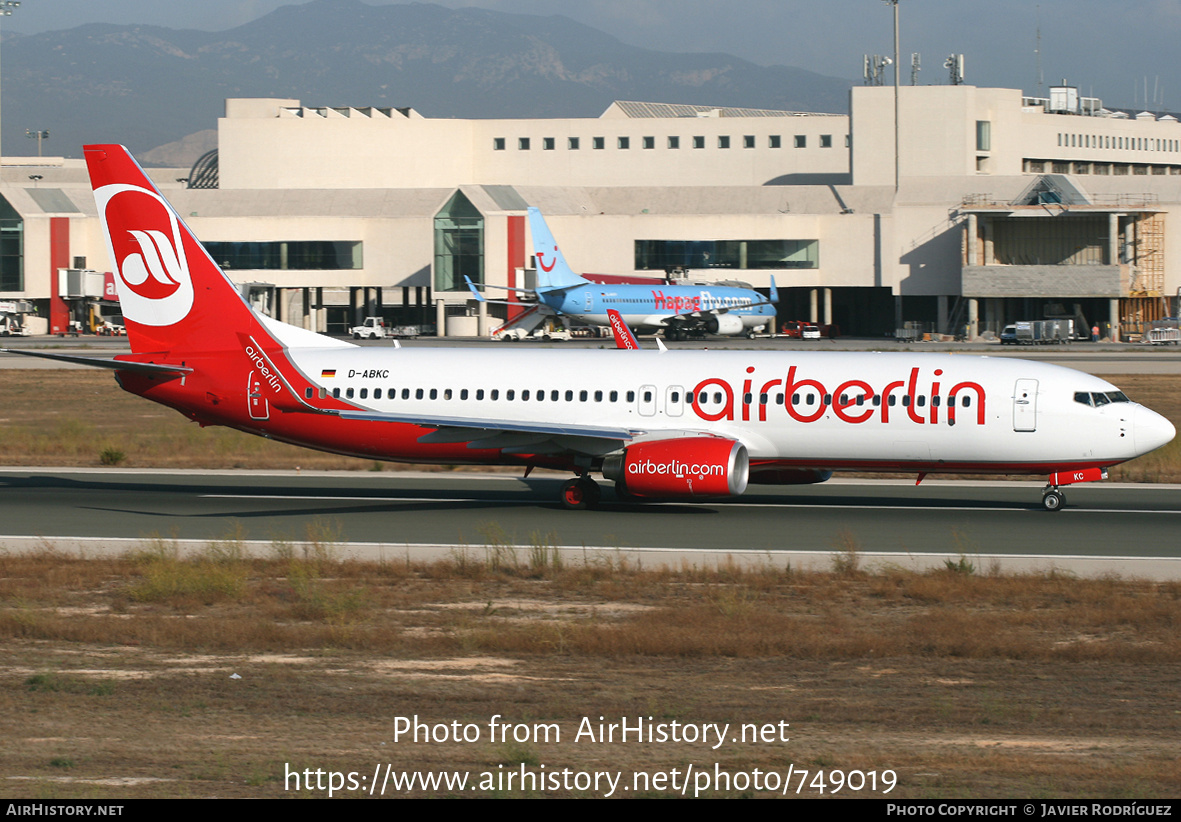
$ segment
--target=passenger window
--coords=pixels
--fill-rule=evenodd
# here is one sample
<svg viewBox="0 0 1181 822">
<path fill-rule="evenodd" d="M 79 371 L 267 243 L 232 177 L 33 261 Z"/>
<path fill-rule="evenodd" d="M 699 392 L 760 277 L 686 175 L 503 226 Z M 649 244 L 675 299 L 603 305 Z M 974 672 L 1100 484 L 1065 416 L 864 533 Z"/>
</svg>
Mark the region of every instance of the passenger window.
<svg viewBox="0 0 1181 822">
<path fill-rule="evenodd" d="M 403 388 L 402 391 L 401 396 L 403 400 L 409 399 L 410 395 L 410 390 L 407 388 Z"/>
<path fill-rule="evenodd" d="M 602 402 L 603 398 L 603 392 L 600 390 L 596 390 L 594 393 L 594 398 L 595 402 Z"/>
<path fill-rule="evenodd" d="M 613 403 L 618 401 L 618 391 L 614 390 L 609 393 L 609 401 Z M 674 402 L 676 401 L 674 398 Z"/>
<path fill-rule="evenodd" d="M 522 401 L 526 401 L 530 399 L 530 391 L 526 389 L 522 391 L 521 395 Z"/>
<path fill-rule="evenodd" d="M 722 395 L 720 392 L 716 392 L 713 396 L 713 402 L 717 404 L 721 404 L 723 400 L 722 399 Z M 645 393 L 645 402 L 649 401 L 650 397 L 650 393 Z"/>
<path fill-rule="evenodd" d="M 460 400 L 467 400 L 469 397 L 469 393 L 468 389 L 461 389 L 460 396 Z"/>
<path fill-rule="evenodd" d="M 492 389 L 490 392 L 490 400 L 495 401 L 499 399 L 499 391 L 496 389 Z"/>
<path fill-rule="evenodd" d="M 374 399 L 381 399 L 383 390 L 380 388 L 376 388 L 374 391 Z"/>
<path fill-rule="evenodd" d="M 579 400 L 582 402 L 586 402 L 588 398 L 588 392 L 585 390 L 581 390 L 579 393 Z"/>
<path fill-rule="evenodd" d="M 444 391 L 443 398 L 446 400 L 451 400 L 453 395 L 452 394 L 452 389 L 445 389 Z"/>
<path fill-rule="evenodd" d="M 679 392 L 672 392 L 670 396 L 670 402 L 674 404 L 680 402 L 680 396 Z M 612 401 L 614 401 L 614 397 L 612 397 Z M 614 392 L 611 393 L 614 394 Z"/>
<path fill-rule="evenodd" d="M 308 400 L 313 398 L 314 390 L 311 386 L 305 389 L 305 396 Z"/>
<path fill-rule="evenodd" d="M 360 399 L 368 399 L 368 388 L 360 388 Z"/>
<path fill-rule="evenodd" d="M 341 392 L 339 387 L 333 389 L 333 397 L 339 399 L 341 395 Z"/>
<path fill-rule="evenodd" d="M 573 400 L 574 395 L 572 390 L 567 390 L 565 393 L 565 400 L 568 402 L 574 401 Z"/>
<path fill-rule="evenodd" d="M 415 390 L 415 398 L 421 401 L 424 397 L 424 390 L 420 388 Z"/>
<path fill-rule="evenodd" d="M 351 400 L 354 396 L 354 388 L 350 387 L 346 389 L 346 398 Z"/>
<path fill-rule="evenodd" d="M 515 395 L 515 391 L 512 389 L 508 389 L 505 394 L 506 401 L 510 401 L 514 400 Z"/>
<path fill-rule="evenodd" d="M 430 391 L 429 398 L 432 400 L 436 400 L 438 397 L 438 390 L 431 388 Z"/>
<path fill-rule="evenodd" d="M 920 407 L 924 407 L 926 399 L 925 396 L 919 396 L 916 398 L 917 406 Z"/>
<path fill-rule="evenodd" d="M 558 401 L 560 395 L 558 390 L 552 390 L 550 394 L 550 400 L 554 402 Z"/>
<path fill-rule="evenodd" d="M 635 391 L 628 391 L 626 395 L 626 402 L 631 403 L 635 401 Z"/>
<path fill-rule="evenodd" d="M 743 404 L 750 405 L 753 401 L 753 396 L 751 392 L 746 392 L 743 396 Z"/>
<path fill-rule="evenodd" d="M 475 397 L 477 401 L 483 401 L 485 394 L 484 389 L 477 389 L 476 393 L 476 397 Z"/>
</svg>

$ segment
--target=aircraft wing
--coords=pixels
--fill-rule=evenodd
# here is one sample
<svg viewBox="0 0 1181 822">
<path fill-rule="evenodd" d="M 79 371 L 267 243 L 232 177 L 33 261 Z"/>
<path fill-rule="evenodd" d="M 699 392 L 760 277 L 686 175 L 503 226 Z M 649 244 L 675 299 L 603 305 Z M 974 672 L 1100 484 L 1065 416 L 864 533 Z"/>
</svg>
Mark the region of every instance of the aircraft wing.
<svg viewBox="0 0 1181 822">
<path fill-rule="evenodd" d="M 779 296 L 774 277 L 771 277 L 770 293 L 767 299 L 736 306 L 724 307 L 669 316 L 668 320 L 693 320 L 697 321 L 704 320 L 708 317 L 727 313 L 733 310 L 745 309 L 767 305 L 776 305 L 779 301 Z"/>
<path fill-rule="evenodd" d="M 328 411 L 343 419 L 410 424 L 434 429 L 418 439 L 425 443 L 466 443 L 472 449 L 495 448 L 511 453 L 573 453 L 597 456 L 616 451 L 625 444 L 648 433 L 644 430 L 563 423 L 543 423 L 534 421 L 474 419 L 470 418 L 357 411 Z"/>
</svg>

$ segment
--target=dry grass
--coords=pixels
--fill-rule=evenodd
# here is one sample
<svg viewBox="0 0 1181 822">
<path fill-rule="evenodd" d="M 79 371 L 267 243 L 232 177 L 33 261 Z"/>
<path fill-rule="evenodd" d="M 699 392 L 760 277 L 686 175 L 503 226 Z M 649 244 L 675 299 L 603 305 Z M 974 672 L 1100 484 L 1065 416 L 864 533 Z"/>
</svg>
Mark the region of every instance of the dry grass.
<svg viewBox="0 0 1181 822">
<path fill-rule="evenodd" d="M 317 452 L 218 427 L 201 428 L 175 412 L 122 391 L 106 372 L 83 370 L 0 370 L 0 395 L 6 399 L 0 413 L 5 465 L 102 466 L 226 469 L 241 468 L 272 469 L 370 470 L 397 469 L 396 465 Z M 1181 429 L 1181 377 L 1169 375 L 1127 375 L 1110 378 L 1132 398 L 1161 413 Z M 1175 439 L 1169 446 L 1112 470 L 1111 477 L 1119 481 L 1181 482 L 1181 439 Z M 464 470 L 448 466 L 414 466 L 421 470 Z"/>
<path fill-rule="evenodd" d="M 402 768 L 496 770 L 499 764 L 655 771 L 693 763 L 732 769 L 895 768 L 900 778 L 894 797 L 1175 796 L 1181 788 L 1174 747 L 1181 720 L 1173 702 L 1181 645 L 1181 585 L 1112 578 L 1085 580 L 1059 574 L 981 575 L 965 562 L 927 573 L 850 568 L 848 555 L 832 573 L 795 571 L 791 567 L 643 569 L 616 562 L 556 564 L 545 535 L 535 535 L 533 549 L 512 550 L 496 539 L 439 563 L 339 561 L 323 530 L 300 544 L 277 544 L 267 559 L 248 559 L 233 534 L 185 560 L 163 539 L 121 558 L 84 560 L 47 550 L 32 554 L 0 553 L 0 716 L 4 716 L 6 794 L 13 797 L 208 796 L 282 796 L 284 765 L 369 772 L 380 761 Z M 785 745 L 728 745 L 719 752 L 693 745 L 395 744 L 392 718 L 417 714 L 433 722 L 544 721 L 559 724 L 570 740 L 581 718 L 654 716 L 688 722 L 791 722 L 793 740 Z M 146 776 L 167 781 L 111 785 L 102 779 Z"/>
</svg>

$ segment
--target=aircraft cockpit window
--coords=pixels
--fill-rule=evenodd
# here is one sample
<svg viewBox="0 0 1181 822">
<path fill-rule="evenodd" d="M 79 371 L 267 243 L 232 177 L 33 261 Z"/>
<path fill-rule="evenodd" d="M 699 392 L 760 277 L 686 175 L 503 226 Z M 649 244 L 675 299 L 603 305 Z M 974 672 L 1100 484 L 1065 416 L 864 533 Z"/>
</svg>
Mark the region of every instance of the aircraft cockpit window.
<svg viewBox="0 0 1181 822">
<path fill-rule="evenodd" d="M 1074 392 L 1074 401 L 1078 403 L 1090 406 L 1094 404 L 1092 400 L 1090 392 Z"/>
<path fill-rule="evenodd" d="M 1109 401 L 1114 403 L 1123 402 L 1130 402 L 1130 401 L 1123 392 L 1119 391 L 1106 392 L 1106 396 Z"/>
<path fill-rule="evenodd" d="M 1096 407 L 1108 404 L 1110 400 L 1106 394 L 1101 392 L 1093 392 L 1092 397 L 1094 404 Z"/>
</svg>

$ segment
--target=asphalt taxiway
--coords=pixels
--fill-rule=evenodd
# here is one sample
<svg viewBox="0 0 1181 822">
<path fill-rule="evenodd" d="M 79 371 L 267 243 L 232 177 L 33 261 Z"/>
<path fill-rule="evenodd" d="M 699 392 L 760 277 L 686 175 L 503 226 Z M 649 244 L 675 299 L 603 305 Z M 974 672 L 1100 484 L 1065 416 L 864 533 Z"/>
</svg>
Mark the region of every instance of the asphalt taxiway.
<svg viewBox="0 0 1181 822">
<path fill-rule="evenodd" d="M 278 544 L 306 543 L 310 531 L 332 534 L 338 552 L 373 559 L 431 559 L 507 546 L 555 545 L 569 559 L 596 561 L 621 555 L 646 564 L 707 565 L 731 561 L 828 567 L 834 555 L 854 549 L 866 565 L 889 563 L 907 567 L 936 567 L 963 557 L 979 570 L 1060 570 L 1086 575 L 1106 573 L 1181 580 L 1181 486 L 1105 484 L 1069 487 L 1067 508 L 1054 514 L 1041 509 L 1039 483 L 942 481 L 834 480 L 818 486 L 752 487 L 743 497 L 722 500 L 636 504 L 617 500 L 606 486 L 602 505 L 593 511 L 567 511 L 557 502 L 561 476 L 536 474 L 528 479 L 501 474 L 382 472 L 204 472 L 0 468 L 0 548 L 29 551 L 47 547 L 90 554 L 133 549 L 163 537 L 190 551 L 232 535 L 252 551 L 265 555 Z"/>
</svg>

